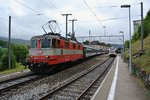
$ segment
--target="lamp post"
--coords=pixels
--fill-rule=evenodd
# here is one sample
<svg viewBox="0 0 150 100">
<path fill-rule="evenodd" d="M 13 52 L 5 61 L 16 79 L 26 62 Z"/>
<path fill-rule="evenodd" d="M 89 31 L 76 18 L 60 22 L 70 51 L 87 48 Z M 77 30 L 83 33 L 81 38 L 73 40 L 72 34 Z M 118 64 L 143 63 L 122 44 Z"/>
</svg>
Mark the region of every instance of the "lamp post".
<svg viewBox="0 0 150 100">
<path fill-rule="evenodd" d="M 129 71 L 131 76 L 132 72 L 132 57 L 131 44 L 131 20 L 130 9 L 131 5 L 121 5 L 121 8 L 129 8 L 129 38 L 130 40 L 129 45 L 130 43 L 129 50 L 130 48 L 129 53 Z"/>
<path fill-rule="evenodd" d="M 124 59 L 124 54 L 125 50 L 124 41 L 124 32 L 122 31 L 120 31 L 118 32 L 122 34 L 123 41 L 122 39 L 123 45 L 123 51 L 122 53 L 123 57 L 123 61 Z"/>
</svg>

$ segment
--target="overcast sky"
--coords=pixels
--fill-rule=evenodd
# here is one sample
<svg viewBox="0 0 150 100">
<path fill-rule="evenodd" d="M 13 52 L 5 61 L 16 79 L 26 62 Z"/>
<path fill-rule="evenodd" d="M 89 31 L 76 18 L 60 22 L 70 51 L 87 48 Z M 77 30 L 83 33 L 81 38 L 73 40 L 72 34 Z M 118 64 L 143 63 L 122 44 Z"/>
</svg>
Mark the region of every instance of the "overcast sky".
<svg viewBox="0 0 150 100">
<path fill-rule="evenodd" d="M 150 7 L 150 0 L 0 0 L 0 36 L 4 37 L 8 37 L 8 18 L 11 14 L 12 18 L 12 38 L 18 38 L 28 40 L 33 36 L 38 35 L 44 34 L 44 32 L 41 27 L 43 25 L 49 21 L 50 20 L 56 20 L 61 30 L 61 35 L 65 37 L 65 17 L 60 14 L 66 13 L 70 13 L 73 15 L 68 17 L 68 19 L 78 19 L 75 23 L 75 32 L 77 37 L 82 36 L 88 36 L 89 32 L 90 29 L 91 31 L 91 35 L 98 35 L 103 36 L 104 34 L 104 30 L 103 26 L 106 26 L 106 35 L 120 35 L 119 31 L 124 31 L 125 39 L 129 39 L 128 24 L 128 14 L 129 12 L 127 8 L 125 9 L 120 8 L 120 5 L 125 4 L 130 4 L 131 6 L 131 17 L 132 15 L 131 21 L 140 19 L 140 2 L 143 2 L 144 8 L 144 18 L 146 14 Z M 113 42 L 117 42 L 117 43 L 121 42 L 121 38 L 102 38 L 101 41 Z M 68 22 L 68 31 L 71 32 L 71 22 Z M 133 32 L 133 22 L 132 24 L 132 34 Z M 99 38 L 95 38 L 99 40 L 101 39 Z"/>
</svg>

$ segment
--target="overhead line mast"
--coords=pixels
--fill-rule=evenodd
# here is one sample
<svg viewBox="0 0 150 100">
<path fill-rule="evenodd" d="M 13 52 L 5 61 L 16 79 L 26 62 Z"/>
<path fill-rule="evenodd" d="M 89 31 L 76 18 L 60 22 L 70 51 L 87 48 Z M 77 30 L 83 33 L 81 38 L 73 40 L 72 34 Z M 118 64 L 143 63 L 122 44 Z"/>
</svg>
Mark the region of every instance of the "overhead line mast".
<svg viewBox="0 0 150 100">
<path fill-rule="evenodd" d="M 66 16 L 66 37 L 67 39 L 68 29 L 68 16 L 73 14 L 62 14 L 62 16 Z"/>
</svg>

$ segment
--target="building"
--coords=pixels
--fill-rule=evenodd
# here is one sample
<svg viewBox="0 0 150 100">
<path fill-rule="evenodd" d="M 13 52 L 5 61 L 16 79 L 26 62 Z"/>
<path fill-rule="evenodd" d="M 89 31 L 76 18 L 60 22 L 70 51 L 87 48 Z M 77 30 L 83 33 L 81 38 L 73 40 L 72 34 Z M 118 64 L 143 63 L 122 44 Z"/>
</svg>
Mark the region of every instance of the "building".
<svg viewBox="0 0 150 100">
<path fill-rule="evenodd" d="M 135 20 L 133 21 L 134 33 L 138 31 L 138 28 L 141 24 L 141 20 Z"/>
</svg>

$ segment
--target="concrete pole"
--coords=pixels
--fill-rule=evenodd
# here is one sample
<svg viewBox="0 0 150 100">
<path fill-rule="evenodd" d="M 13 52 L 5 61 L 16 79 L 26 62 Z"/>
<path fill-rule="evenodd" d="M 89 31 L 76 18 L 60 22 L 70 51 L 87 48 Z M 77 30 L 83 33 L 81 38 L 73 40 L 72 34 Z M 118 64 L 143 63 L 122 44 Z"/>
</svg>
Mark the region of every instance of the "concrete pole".
<svg viewBox="0 0 150 100">
<path fill-rule="evenodd" d="M 11 16 L 9 16 L 9 35 L 8 48 L 8 64 L 10 70 L 11 68 Z"/>
<path fill-rule="evenodd" d="M 123 59 L 124 61 L 124 56 L 125 50 L 124 39 L 124 32 L 122 36 L 123 36 Z"/>
<path fill-rule="evenodd" d="M 106 26 L 103 26 L 104 30 L 104 36 L 106 36 Z"/>
<path fill-rule="evenodd" d="M 143 35 L 144 37 L 144 33 L 143 20 L 143 2 L 141 2 L 141 52 L 143 52 L 143 45 L 144 47 L 143 42 L 143 37 L 144 39 Z"/>
<path fill-rule="evenodd" d="M 129 71 L 131 76 L 132 72 L 132 47 L 131 40 L 132 42 L 131 37 L 131 19 L 130 10 L 130 6 L 129 8 L 129 32 L 130 36 L 129 34 L 130 38 L 130 44 L 129 42 L 130 46 L 129 54 L 130 52 L 129 56 L 130 54 L 129 61 Z"/>
<path fill-rule="evenodd" d="M 89 29 L 89 46 L 90 44 L 90 39 L 91 31 Z"/>
<path fill-rule="evenodd" d="M 74 27 L 74 21 L 77 21 L 77 19 L 73 19 L 68 21 L 72 21 L 72 32 L 73 38 L 75 38 L 75 34 Z"/>
<path fill-rule="evenodd" d="M 67 39 L 68 29 L 68 15 L 73 15 L 71 14 L 62 14 L 62 16 L 66 16 L 66 37 Z"/>
</svg>

